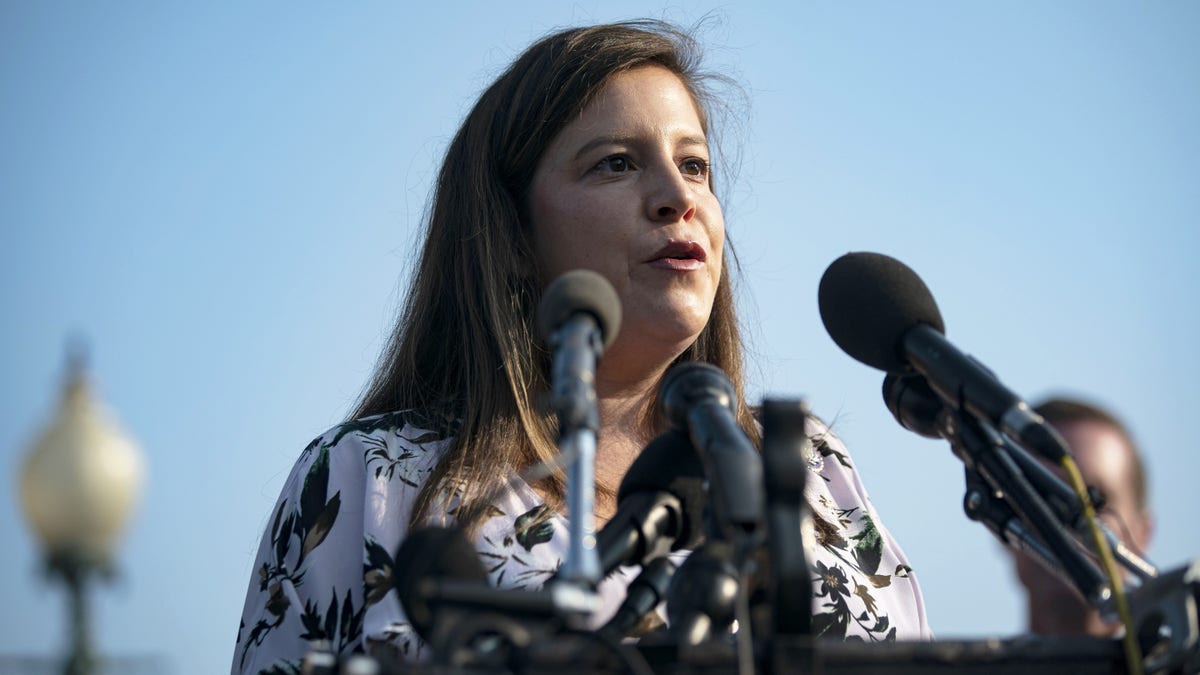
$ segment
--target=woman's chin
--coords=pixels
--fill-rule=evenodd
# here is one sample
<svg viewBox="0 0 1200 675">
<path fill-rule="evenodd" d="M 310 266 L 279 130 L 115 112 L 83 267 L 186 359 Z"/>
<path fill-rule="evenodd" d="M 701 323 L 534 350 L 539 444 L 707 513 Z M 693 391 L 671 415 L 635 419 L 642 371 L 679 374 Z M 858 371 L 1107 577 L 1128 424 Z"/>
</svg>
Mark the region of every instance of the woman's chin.
<svg viewBox="0 0 1200 675">
<path fill-rule="evenodd" d="M 674 352 L 667 360 L 671 360 L 692 345 L 703 330 L 708 320 L 708 314 L 671 312 L 665 311 L 659 314 L 651 314 L 640 317 L 623 317 L 620 338 L 627 348 L 641 350 L 659 350 L 668 355 Z"/>
</svg>

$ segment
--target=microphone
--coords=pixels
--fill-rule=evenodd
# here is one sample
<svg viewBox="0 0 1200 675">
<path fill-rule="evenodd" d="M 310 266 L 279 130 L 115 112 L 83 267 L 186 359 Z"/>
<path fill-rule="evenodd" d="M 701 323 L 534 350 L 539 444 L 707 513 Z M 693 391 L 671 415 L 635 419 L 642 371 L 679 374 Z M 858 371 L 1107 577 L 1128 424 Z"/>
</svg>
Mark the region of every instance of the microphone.
<svg viewBox="0 0 1200 675">
<path fill-rule="evenodd" d="M 596 436 L 600 423 L 594 384 L 597 359 L 619 332 L 620 302 L 610 283 L 598 273 L 584 270 L 574 270 L 561 275 L 548 286 L 540 302 L 538 316 L 539 329 L 553 352 L 551 368 L 551 398 L 559 423 L 559 445 L 563 455 L 568 458 L 568 511 L 570 524 L 567 557 L 559 573 L 563 580 L 581 587 L 592 587 L 600 578 L 599 561 L 593 546 Z"/>
<path fill-rule="evenodd" d="M 638 625 L 642 618 L 652 611 L 665 599 L 677 567 L 667 556 L 654 559 L 645 565 L 642 571 L 628 587 L 626 597 L 611 620 L 600 629 L 618 639 L 624 638 L 629 631 Z"/>
<path fill-rule="evenodd" d="M 702 524 L 705 505 L 705 469 L 684 432 L 672 429 L 651 441 L 630 466 L 618 490 L 618 507 L 615 515 L 596 536 L 603 575 L 607 575 L 621 565 L 630 564 L 643 565 L 649 560 L 661 557 L 672 551 L 697 546 L 703 534 Z"/>
<path fill-rule="evenodd" d="M 993 491 L 999 491 L 1016 516 L 1034 530 L 1085 599 L 1094 604 L 1103 601 L 1111 592 L 1098 570 L 1063 529 L 1060 518 L 1036 491 L 1006 448 L 1008 440 L 1057 464 L 1070 453 L 1060 436 L 1020 398 L 998 381 L 991 371 L 946 340 L 942 318 L 929 289 L 911 269 L 891 257 L 874 253 L 849 253 L 831 263 L 819 284 L 819 307 L 825 327 L 838 346 L 862 363 L 896 374 L 918 373 L 947 408 L 946 415 L 957 414 L 944 430 L 940 419 L 935 428 L 945 431 L 956 453 L 967 464 L 969 481 L 975 473 L 982 476 Z M 969 516 L 973 513 L 971 501 L 965 503 Z"/>
<path fill-rule="evenodd" d="M 727 376 L 717 367 L 707 363 L 687 362 L 673 367 L 664 377 L 661 387 L 662 411 L 674 428 L 687 431 L 704 464 L 705 474 L 709 477 L 715 515 L 722 528 L 730 527 L 737 531 L 748 533 L 759 527 L 764 520 L 763 477 L 762 460 L 735 418 L 736 393 Z"/>
<path fill-rule="evenodd" d="M 669 586 L 667 607 L 670 634 L 679 644 L 693 646 L 706 642 L 713 635 L 728 628 L 735 618 L 737 597 L 739 590 L 739 576 L 733 561 L 734 553 L 731 543 L 720 541 L 708 541 L 688 557 L 676 572 Z"/>
<path fill-rule="evenodd" d="M 432 649 L 434 662 L 457 670 L 475 664 L 490 666 L 512 648 L 524 649 L 565 616 L 591 614 L 599 607 L 596 595 L 570 585 L 558 584 L 536 591 L 496 589 L 490 586 L 482 561 L 460 528 L 428 527 L 410 532 L 397 550 L 393 576 L 401 605 L 415 631 Z"/>
<path fill-rule="evenodd" d="M 940 427 L 944 407 L 941 401 L 922 376 L 915 374 L 900 375 L 890 372 L 884 379 L 882 390 L 885 405 L 899 424 L 904 428 L 926 438 L 941 439 L 942 435 Z"/>
<path fill-rule="evenodd" d="M 487 574 L 476 552 L 461 530 L 455 528 L 427 527 L 410 532 L 396 552 L 393 576 L 401 605 L 414 629 L 428 643 L 434 643 L 435 633 L 441 615 L 442 605 L 438 598 L 438 585 L 446 581 L 474 583 L 483 588 L 487 588 Z"/>
<path fill-rule="evenodd" d="M 892 373 L 918 372 L 947 404 L 995 427 L 1026 448 L 1056 463 L 1068 452 L 1060 436 L 1018 396 L 1003 385 L 988 369 L 950 343 L 944 336 L 945 327 L 935 301 L 926 285 L 912 270 L 894 258 L 877 253 L 857 252 L 838 257 L 825 271 L 819 285 L 818 299 L 821 317 L 829 335 L 842 350 L 862 363 Z"/>
<path fill-rule="evenodd" d="M 553 351 L 552 381 L 552 398 L 563 432 L 581 428 L 598 429 L 598 422 L 593 387 L 596 358 L 612 343 L 619 331 L 621 320 L 620 301 L 610 283 L 598 273 L 581 269 L 567 272 L 557 278 L 547 287 L 539 304 L 538 325 L 540 333 Z"/>
</svg>

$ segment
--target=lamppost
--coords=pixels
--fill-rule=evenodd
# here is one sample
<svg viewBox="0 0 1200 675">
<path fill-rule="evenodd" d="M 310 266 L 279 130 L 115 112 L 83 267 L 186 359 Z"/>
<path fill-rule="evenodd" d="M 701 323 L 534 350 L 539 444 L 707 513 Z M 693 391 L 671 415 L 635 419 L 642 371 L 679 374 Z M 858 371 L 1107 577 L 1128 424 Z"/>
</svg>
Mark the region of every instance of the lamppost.
<svg viewBox="0 0 1200 675">
<path fill-rule="evenodd" d="M 97 661 L 91 642 L 87 586 L 91 576 L 111 576 L 114 544 L 138 500 L 144 471 L 140 452 L 133 440 L 122 431 L 107 408 L 96 398 L 84 372 L 83 359 L 77 355 L 69 359 L 68 371 L 59 410 L 38 438 L 25 459 L 20 478 L 20 493 L 25 515 L 40 541 L 48 573 L 66 583 L 70 597 L 72 644 L 64 671 L 68 675 L 87 675 L 94 672 Z"/>
</svg>

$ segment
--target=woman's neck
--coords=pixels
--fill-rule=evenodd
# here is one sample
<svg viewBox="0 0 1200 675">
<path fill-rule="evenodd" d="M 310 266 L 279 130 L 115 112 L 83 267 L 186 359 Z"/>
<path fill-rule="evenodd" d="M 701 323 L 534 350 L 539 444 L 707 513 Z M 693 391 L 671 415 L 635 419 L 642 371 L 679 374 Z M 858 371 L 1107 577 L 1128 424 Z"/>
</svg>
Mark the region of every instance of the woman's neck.
<svg viewBox="0 0 1200 675">
<path fill-rule="evenodd" d="M 651 336 L 635 336 L 633 330 L 624 330 L 600 358 L 595 376 L 595 385 L 600 423 L 598 432 L 595 469 L 596 485 L 595 513 L 598 527 L 608 520 L 616 511 L 616 493 L 628 469 L 650 440 L 663 430 L 656 428 L 655 420 L 659 418 L 653 409 L 661 379 L 673 361 L 691 344 L 694 337 L 676 341 L 655 339 Z"/>
<path fill-rule="evenodd" d="M 630 466 L 658 430 L 653 427 L 653 408 L 662 371 L 637 380 L 615 380 L 600 372 L 596 374 L 597 401 L 601 425 L 598 431 L 595 472 L 597 486 L 596 511 L 597 521 L 606 521 L 615 511 L 616 491 Z"/>
</svg>

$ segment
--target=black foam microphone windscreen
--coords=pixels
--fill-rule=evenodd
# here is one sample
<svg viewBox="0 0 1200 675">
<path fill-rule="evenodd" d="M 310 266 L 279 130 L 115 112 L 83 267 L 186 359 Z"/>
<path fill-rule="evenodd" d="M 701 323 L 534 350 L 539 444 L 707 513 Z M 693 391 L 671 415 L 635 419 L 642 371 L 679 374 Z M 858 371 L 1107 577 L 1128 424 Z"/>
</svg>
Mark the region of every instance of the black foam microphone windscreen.
<svg viewBox="0 0 1200 675">
<path fill-rule="evenodd" d="M 618 505 L 634 493 L 663 491 L 674 495 L 680 502 L 685 516 L 682 531 L 671 549 L 692 548 L 698 544 L 704 533 L 703 517 L 706 504 L 705 473 L 703 464 L 686 433 L 677 429 L 670 429 L 650 442 L 631 465 L 621 483 L 618 492 Z"/>
<path fill-rule="evenodd" d="M 853 358 L 872 367 L 890 372 L 902 373 L 910 370 L 903 346 L 903 338 L 908 331 L 918 324 L 927 324 L 942 334 L 946 330 L 935 300 L 926 285 L 914 271 L 896 259 L 878 253 L 856 252 L 843 255 L 830 265 L 821 278 L 818 295 L 820 314 L 827 331 L 838 346 Z"/>
<path fill-rule="evenodd" d="M 734 415 L 737 407 L 736 391 L 728 377 L 719 367 L 704 362 L 685 362 L 672 367 L 663 378 L 660 387 L 662 407 L 664 414 L 672 425 L 678 428 L 688 428 L 688 414 L 700 403 L 715 403 Z"/>
<path fill-rule="evenodd" d="M 620 329 L 621 315 L 620 301 L 613 287 L 601 274 L 588 270 L 577 269 L 564 273 L 547 286 L 539 305 L 538 316 L 538 327 L 543 338 L 549 341 L 554 333 L 573 316 L 582 313 L 590 314 L 596 320 L 604 347 L 609 347 Z"/>
<path fill-rule="evenodd" d="M 410 532 L 397 550 L 393 575 L 399 599 L 411 624 L 420 636 L 428 640 L 432 634 L 437 602 L 429 596 L 439 580 L 478 582 L 482 585 L 487 585 L 487 574 L 474 548 L 460 528 L 426 527 Z"/>
</svg>

